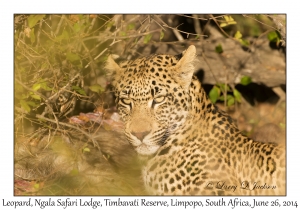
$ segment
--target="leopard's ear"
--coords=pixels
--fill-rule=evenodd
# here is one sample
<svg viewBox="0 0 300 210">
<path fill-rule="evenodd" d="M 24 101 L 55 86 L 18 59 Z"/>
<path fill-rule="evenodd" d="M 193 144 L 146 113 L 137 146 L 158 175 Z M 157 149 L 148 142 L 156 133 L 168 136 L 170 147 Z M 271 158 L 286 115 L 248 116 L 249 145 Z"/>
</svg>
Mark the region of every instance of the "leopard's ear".
<svg viewBox="0 0 300 210">
<path fill-rule="evenodd" d="M 178 83 L 182 85 L 182 86 L 187 92 L 191 82 L 195 70 L 196 50 L 196 49 L 194 45 L 190 45 L 188 49 L 183 52 L 183 56 L 178 62 L 175 67 L 175 71 L 176 71 L 175 75 L 175 79 Z"/>
<path fill-rule="evenodd" d="M 112 85 L 116 85 L 114 84 L 117 79 L 118 75 L 120 75 L 121 71 L 121 67 L 115 62 L 114 58 L 118 56 L 116 55 L 109 55 L 106 62 L 104 67 L 106 71 L 106 75 L 112 78 Z"/>
</svg>

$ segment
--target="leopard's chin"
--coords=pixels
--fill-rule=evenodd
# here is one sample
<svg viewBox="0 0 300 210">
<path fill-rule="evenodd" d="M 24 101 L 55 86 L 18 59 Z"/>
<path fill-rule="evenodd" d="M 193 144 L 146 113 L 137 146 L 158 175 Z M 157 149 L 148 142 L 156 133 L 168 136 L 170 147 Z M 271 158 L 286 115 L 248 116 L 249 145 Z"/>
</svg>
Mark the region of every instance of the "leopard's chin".
<svg viewBox="0 0 300 210">
<path fill-rule="evenodd" d="M 139 155 L 148 156 L 150 156 L 156 153 L 160 147 L 159 145 L 147 145 L 143 143 L 138 146 L 135 146 L 134 148 Z"/>
</svg>

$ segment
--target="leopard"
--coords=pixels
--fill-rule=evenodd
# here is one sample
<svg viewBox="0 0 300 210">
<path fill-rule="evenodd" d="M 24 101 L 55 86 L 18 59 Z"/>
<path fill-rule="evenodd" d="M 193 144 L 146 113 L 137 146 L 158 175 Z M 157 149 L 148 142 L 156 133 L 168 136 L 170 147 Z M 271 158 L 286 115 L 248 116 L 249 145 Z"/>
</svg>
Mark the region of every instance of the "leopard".
<svg viewBox="0 0 300 210">
<path fill-rule="evenodd" d="M 210 100 L 199 79 L 195 76 L 197 59 L 196 49 L 195 45 L 191 45 L 179 55 L 155 54 L 135 59 L 117 62 L 114 55 L 109 55 L 105 65 L 106 72 L 114 88 L 117 108 L 124 123 L 124 135 L 141 159 L 146 160 L 141 172 L 141 177 L 147 194 L 152 195 L 217 195 L 221 196 L 232 195 L 286 195 L 286 166 L 285 145 L 256 141 L 248 137 L 239 130 L 233 119 Z"/>
</svg>

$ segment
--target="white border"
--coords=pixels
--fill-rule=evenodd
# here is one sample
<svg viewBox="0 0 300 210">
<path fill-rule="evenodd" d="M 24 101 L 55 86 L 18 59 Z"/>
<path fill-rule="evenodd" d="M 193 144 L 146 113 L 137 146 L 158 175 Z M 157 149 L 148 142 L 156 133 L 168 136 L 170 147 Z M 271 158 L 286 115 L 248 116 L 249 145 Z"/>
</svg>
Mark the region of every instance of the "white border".
<svg viewBox="0 0 300 210">
<path fill-rule="evenodd" d="M 13 197 L 13 108 L 13 21 L 13 13 L 109 13 L 113 14 L 120 13 L 172 13 L 176 14 L 189 13 L 210 13 L 214 14 L 221 13 L 235 13 L 239 14 L 244 13 L 287 13 L 287 94 L 287 144 L 287 197 L 279 197 L 280 201 L 288 200 L 297 201 L 300 206 L 299 197 L 299 153 L 299 146 L 300 134 L 298 129 L 299 107 L 298 87 L 300 75 L 299 73 L 299 30 L 299 16 L 298 5 L 291 1 L 287 2 L 273 0 L 261 1 L 256 0 L 246 1 L 227 1 L 215 0 L 210 2 L 197 0 L 183 1 L 140 0 L 130 1 L 115 0 L 109 1 L 93 1 L 89 0 L 81 1 L 76 0 L 72 1 L 62 1 L 54 0 L 48 1 L 34 0 L 21 1 L 2 1 L 0 4 L 1 17 L 0 32 L 0 55 L 1 65 L 0 72 L 1 114 L 0 127 L 1 131 L 0 172 L 0 206 L 2 206 L 2 199 L 9 200 L 27 200 L 27 197 Z M 209 199 L 209 197 L 177 197 L 178 199 L 195 200 L 202 200 Z M 170 197 L 146 197 L 147 199 L 158 200 L 163 200 L 170 199 Z M 276 199 L 276 197 L 257 197 L 257 199 L 270 201 Z M 137 197 L 121 197 L 125 200 L 132 200 Z M 94 199 L 103 200 L 105 197 L 97 197 Z M 247 197 L 238 197 L 242 199 L 247 200 Z M 217 196 L 211 199 L 218 200 Z M 147 207 L 153 209 L 158 207 Z M 47 197 L 40 197 L 47 200 Z M 74 209 L 78 209 L 81 207 L 75 207 Z M 54 197 L 55 200 L 60 197 Z M 39 208 L 30 208 L 33 209 L 41 209 Z M 89 200 L 85 196 L 84 199 Z"/>
</svg>

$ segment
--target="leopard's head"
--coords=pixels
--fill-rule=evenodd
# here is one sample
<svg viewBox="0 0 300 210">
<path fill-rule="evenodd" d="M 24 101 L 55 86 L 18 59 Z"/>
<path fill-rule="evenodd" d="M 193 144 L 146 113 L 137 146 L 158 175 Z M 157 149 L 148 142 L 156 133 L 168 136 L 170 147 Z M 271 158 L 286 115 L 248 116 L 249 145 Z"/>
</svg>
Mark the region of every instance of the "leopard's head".
<svg viewBox="0 0 300 210">
<path fill-rule="evenodd" d="M 155 154 L 160 147 L 165 144 L 168 137 L 184 124 L 188 116 L 191 107 L 189 91 L 194 71 L 194 62 L 196 55 L 196 48 L 192 45 L 179 56 L 165 55 L 154 55 L 120 63 L 119 65 L 113 60 L 112 56 L 109 56 L 106 64 L 106 68 L 109 74 L 113 76 L 112 84 L 115 88 L 116 100 L 118 106 L 118 110 L 125 124 L 125 134 L 128 140 L 139 154 L 144 155 L 150 155 Z"/>
</svg>

